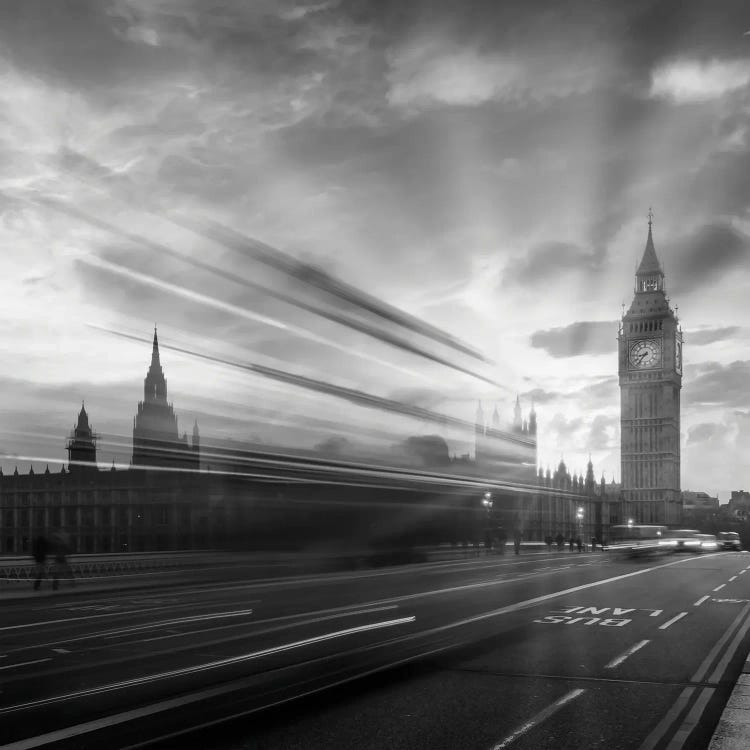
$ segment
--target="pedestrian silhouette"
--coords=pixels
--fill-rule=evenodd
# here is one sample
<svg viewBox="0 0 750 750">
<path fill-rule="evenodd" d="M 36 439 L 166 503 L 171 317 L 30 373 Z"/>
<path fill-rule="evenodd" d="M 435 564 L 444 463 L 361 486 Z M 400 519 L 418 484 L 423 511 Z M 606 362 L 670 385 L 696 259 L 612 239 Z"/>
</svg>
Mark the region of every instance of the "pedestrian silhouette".
<svg viewBox="0 0 750 750">
<path fill-rule="evenodd" d="M 68 562 L 67 557 L 70 547 L 68 535 L 63 532 L 59 532 L 54 536 L 53 541 L 55 560 L 53 572 L 53 590 L 57 590 L 59 586 L 59 579 L 63 578 L 67 578 L 71 581 L 71 585 L 75 585 L 73 572 Z"/>
<path fill-rule="evenodd" d="M 34 539 L 32 547 L 32 552 L 35 563 L 35 575 L 34 590 L 39 590 L 42 579 L 45 575 L 47 554 L 49 545 L 45 537 L 40 535 Z"/>
<path fill-rule="evenodd" d="M 557 544 L 558 551 L 563 551 L 564 545 L 564 538 L 561 533 L 558 533 L 555 539 L 555 540 Z"/>
</svg>

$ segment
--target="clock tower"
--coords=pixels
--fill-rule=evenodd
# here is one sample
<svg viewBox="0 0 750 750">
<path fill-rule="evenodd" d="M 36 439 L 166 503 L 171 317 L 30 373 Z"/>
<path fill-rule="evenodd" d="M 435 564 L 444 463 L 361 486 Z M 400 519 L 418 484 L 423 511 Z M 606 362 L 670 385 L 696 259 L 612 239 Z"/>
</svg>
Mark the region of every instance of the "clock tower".
<svg viewBox="0 0 750 750">
<path fill-rule="evenodd" d="M 664 274 L 656 254 L 652 234 L 652 214 L 649 210 L 648 234 L 644 253 L 636 272 L 634 298 L 620 325 L 618 339 L 621 404 L 621 471 L 625 521 L 630 518 L 641 524 L 680 524 L 682 515 L 680 484 L 680 393 L 682 381 L 682 333 L 677 316 L 670 306 L 665 291 Z"/>
</svg>

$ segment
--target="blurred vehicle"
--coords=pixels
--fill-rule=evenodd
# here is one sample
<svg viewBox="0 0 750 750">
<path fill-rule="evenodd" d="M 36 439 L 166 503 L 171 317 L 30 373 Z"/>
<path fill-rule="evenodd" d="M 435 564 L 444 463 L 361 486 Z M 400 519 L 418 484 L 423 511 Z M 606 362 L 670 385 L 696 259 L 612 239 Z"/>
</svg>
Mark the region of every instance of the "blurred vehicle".
<svg viewBox="0 0 750 750">
<path fill-rule="evenodd" d="M 718 536 L 718 540 L 720 548 L 726 550 L 730 550 L 741 551 L 741 543 L 739 535 L 737 532 L 719 532 Z"/>
<path fill-rule="evenodd" d="M 701 551 L 700 531 L 693 529 L 668 529 L 663 536 L 663 544 L 670 547 L 673 552 L 690 552 L 697 553 Z"/>
<path fill-rule="evenodd" d="M 607 548 L 611 552 L 629 557 L 638 557 L 662 554 L 668 554 L 673 551 L 671 546 L 663 544 L 663 537 L 667 530 L 667 526 L 651 525 L 641 525 L 629 524 L 610 527 L 610 543 Z"/>
<path fill-rule="evenodd" d="M 715 552 L 719 550 L 720 546 L 716 536 L 709 534 L 699 534 L 695 536 L 700 545 L 698 551 L 699 553 Z"/>
</svg>

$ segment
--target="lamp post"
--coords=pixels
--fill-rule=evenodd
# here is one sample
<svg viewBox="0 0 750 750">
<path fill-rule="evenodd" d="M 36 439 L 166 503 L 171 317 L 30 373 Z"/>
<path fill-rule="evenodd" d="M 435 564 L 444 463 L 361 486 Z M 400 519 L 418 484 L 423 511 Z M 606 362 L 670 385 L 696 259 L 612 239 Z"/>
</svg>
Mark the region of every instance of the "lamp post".
<svg viewBox="0 0 750 750">
<path fill-rule="evenodd" d="M 583 527 L 584 509 L 581 505 L 577 509 L 576 516 L 578 524 L 578 532 L 579 540 L 585 544 L 585 539 L 583 535 Z"/>
<path fill-rule="evenodd" d="M 491 552 L 493 544 L 492 513 L 493 501 L 491 492 L 487 491 L 483 494 L 482 504 L 485 509 L 485 547 L 488 554 Z"/>
</svg>

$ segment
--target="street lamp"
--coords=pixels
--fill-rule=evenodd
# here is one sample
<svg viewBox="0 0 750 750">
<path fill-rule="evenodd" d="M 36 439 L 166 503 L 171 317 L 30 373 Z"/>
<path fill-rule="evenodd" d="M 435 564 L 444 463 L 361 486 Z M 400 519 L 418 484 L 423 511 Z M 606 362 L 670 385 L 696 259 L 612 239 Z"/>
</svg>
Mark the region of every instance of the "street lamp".
<svg viewBox="0 0 750 750">
<path fill-rule="evenodd" d="M 583 527 L 584 509 L 581 505 L 577 509 L 576 515 L 578 526 L 579 540 L 585 544 L 585 541 L 583 537 Z M 579 549 L 580 552 L 580 546 Z"/>
<path fill-rule="evenodd" d="M 629 518 L 627 524 L 629 528 L 633 526 L 633 522 L 634 523 L 632 518 Z"/>
</svg>

